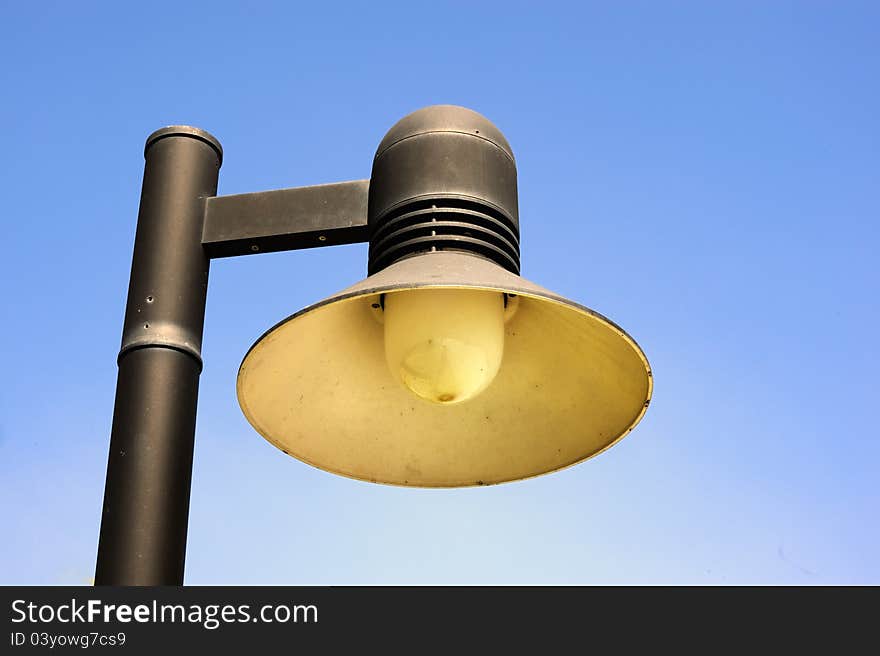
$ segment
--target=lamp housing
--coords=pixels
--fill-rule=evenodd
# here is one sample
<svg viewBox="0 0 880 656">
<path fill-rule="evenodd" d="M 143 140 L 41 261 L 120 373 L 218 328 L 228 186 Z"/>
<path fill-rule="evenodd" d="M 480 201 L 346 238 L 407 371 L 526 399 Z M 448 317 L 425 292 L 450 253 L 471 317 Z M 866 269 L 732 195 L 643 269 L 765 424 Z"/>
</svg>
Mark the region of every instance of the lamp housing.
<svg viewBox="0 0 880 656">
<path fill-rule="evenodd" d="M 653 381 L 649 364 L 638 344 L 617 325 L 596 312 L 520 277 L 519 224 L 515 159 L 506 138 L 484 116 L 460 107 L 445 105 L 421 109 L 396 123 L 381 142 L 374 158 L 367 203 L 369 254 L 367 278 L 285 319 L 265 333 L 247 353 L 240 368 L 237 387 L 242 412 L 259 433 L 283 451 L 324 470 L 367 481 L 407 486 L 454 487 L 494 484 L 531 477 L 567 467 L 604 451 L 632 430 L 649 406 Z M 383 316 L 388 306 L 430 291 L 503 303 L 503 356 L 490 381 L 459 403 L 454 396 L 419 380 L 407 389 L 396 368 L 405 356 L 388 352 Z M 423 305 L 417 316 L 410 314 L 413 330 L 422 330 L 433 312 L 451 312 L 447 304 Z M 439 366 L 436 352 L 416 359 L 425 368 Z M 446 321 L 458 341 L 467 343 L 467 332 Z M 396 339 L 406 339 L 406 330 L 396 327 Z"/>
</svg>

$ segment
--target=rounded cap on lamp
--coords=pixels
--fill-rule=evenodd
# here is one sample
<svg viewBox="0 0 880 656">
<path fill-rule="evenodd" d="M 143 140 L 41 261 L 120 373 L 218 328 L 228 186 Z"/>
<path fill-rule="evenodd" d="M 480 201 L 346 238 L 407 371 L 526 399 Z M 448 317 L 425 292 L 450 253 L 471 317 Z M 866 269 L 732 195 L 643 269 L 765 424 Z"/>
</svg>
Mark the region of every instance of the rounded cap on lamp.
<svg viewBox="0 0 880 656">
<path fill-rule="evenodd" d="M 414 111 L 397 122 L 386 134 L 377 149 L 375 157 L 378 158 L 386 150 L 399 142 L 414 136 L 432 133 L 457 133 L 483 139 L 505 152 L 510 159 L 515 160 L 512 148 L 500 130 L 482 114 L 468 108 L 454 105 L 434 105 Z"/>
<path fill-rule="evenodd" d="M 261 435 L 284 452 L 324 470 L 365 481 L 419 487 L 455 487 L 493 484 L 532 477 L 571 466 L 604 451 L 630 432 L 644 415 L 652 394 L 652 372 L 643 351 L 620 327 L 596 312 L 530 282 L 484 258 L 465 252 L 441 251 L 406 257 L 352 286 L 285 319 L 262 336 L 246 354 L 238 374 L 238 400 L 247 419 Z M 515 298 L 516 310 L 506 323 L 503 361 L 495 379 L 479 396 L 457 405 L 438 405 L 418 398 L 392 377 L 385 361 L 381 312 L 383 296 L 425 288 L 478 289 Z"/>
</svg>

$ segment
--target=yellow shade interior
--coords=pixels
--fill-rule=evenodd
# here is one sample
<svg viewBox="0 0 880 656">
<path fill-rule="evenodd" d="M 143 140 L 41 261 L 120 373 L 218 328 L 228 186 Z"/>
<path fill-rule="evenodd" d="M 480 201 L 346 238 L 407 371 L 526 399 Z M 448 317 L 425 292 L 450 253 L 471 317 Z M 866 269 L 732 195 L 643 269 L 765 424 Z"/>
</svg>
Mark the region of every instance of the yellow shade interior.
<svg viewBox="0 0 880 656">
<path fill-rule="evenodd" d="M 576 304 L 527 290 L 491 288 L 479 292 L 488 295 L 516 291 L 517 309 L 504 325 L 503 357 L 497 374 L 485 390 L 465 402 L 441 405 L 418 397 L 393 376 L 387 364 L 383 322 L 376 319 L 381 295 L 368 289 L 319 304 L 279 324 L 258 341 L 244 359 L 238 377 L 238 399 L 246 417 L 261 435 L 285 452 L 319 468 L 342 475 L 373 482 L 412 486 L 447 487 L 493 484 L 535 476 L 577 463 L 606 449 L 631 430 L 645 412 L 651 393 L 651 376 L 646 359 L 634 341 L 608 320 Z M 400 287 L 383 291 L 387 304 L 390 296 L 414 293 Z"/>
</svg>

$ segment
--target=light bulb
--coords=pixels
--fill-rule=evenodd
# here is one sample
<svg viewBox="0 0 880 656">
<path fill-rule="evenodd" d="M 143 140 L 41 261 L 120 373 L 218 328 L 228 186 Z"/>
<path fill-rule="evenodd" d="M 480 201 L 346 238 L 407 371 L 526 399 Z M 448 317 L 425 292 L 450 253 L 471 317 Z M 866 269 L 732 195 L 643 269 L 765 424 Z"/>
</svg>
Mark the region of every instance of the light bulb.
<svg viewBox="0 0 880 656">
<path fill-rule="evenodd" d="M 459 403 L 475 397 L 493 381 L 500 367 L 504 344 L 504 298 L 502 293 L 482 290 L 428 288 L 409 290 L 386 294 L 384 301 L 384 331 L 386 360 L 393 376 L 421 398 L 440 404 Z"/>
</svg>

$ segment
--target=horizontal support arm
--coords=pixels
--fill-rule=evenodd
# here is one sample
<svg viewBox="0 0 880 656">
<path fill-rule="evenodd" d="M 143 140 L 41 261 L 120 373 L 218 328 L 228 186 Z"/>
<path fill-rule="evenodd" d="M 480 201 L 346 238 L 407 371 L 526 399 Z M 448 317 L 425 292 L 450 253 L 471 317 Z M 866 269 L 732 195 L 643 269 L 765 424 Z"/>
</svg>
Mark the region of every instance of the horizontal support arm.
<svg viewBox="0 0 880 656">
<path fill-rule="evenodd" d="M 208 198 L 206 204 L 202 243 L 208 257 L 217 258 L 268 252 L 275 252 L 324 246 L 364 242 L 368 241 L 367 207 L 369 180 L 354 181 Z"/>
</svg>

